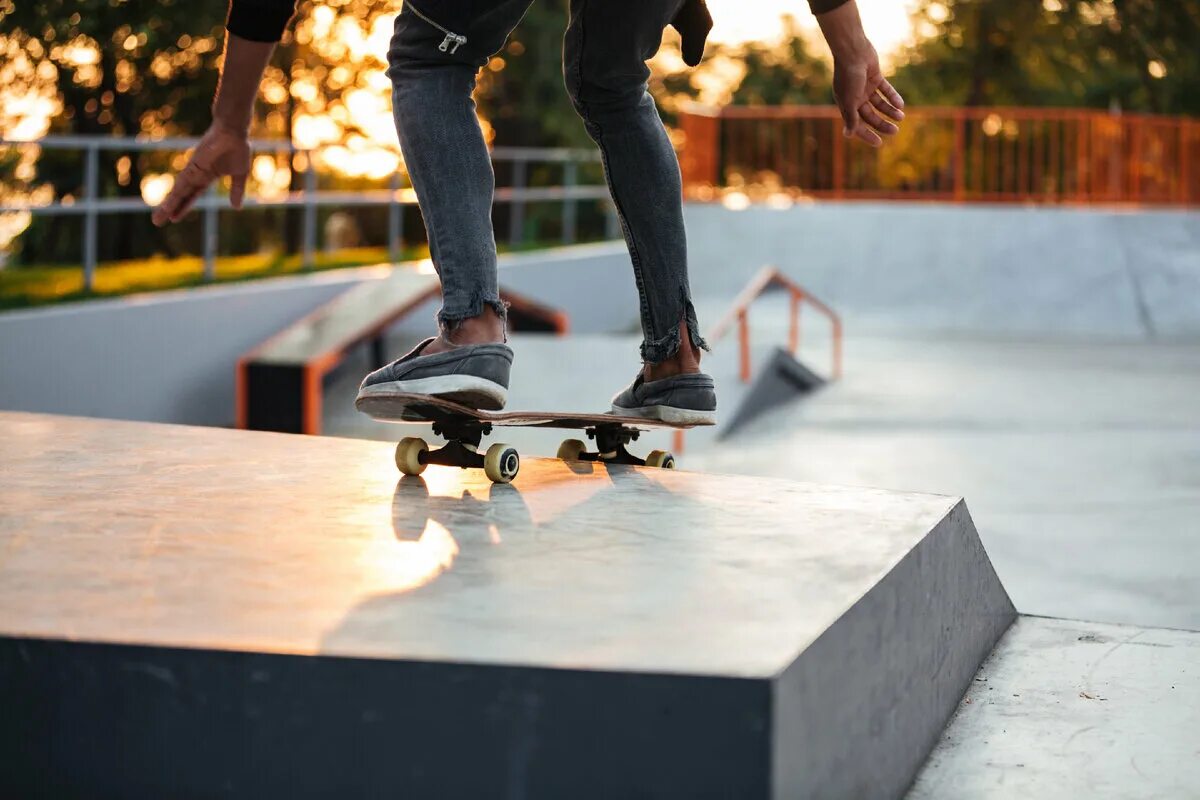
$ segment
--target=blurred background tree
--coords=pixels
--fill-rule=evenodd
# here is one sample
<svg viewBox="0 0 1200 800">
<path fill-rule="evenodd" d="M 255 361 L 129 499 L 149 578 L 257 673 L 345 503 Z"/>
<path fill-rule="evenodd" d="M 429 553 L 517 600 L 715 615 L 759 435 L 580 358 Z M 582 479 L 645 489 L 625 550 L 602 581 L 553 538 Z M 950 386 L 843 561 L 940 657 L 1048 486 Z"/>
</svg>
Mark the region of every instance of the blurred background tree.
<svg viewBox="0 0 1200 800">
<path fill-rule="evenodd" d="M 1173 114 L 1200 114 L 1200 0 L 1033 0 L 1024 3 L 1007 0 L 920 0 L 913 16 L 917 40 L 900 54 L 894 82 L 917 105 L 972 105 L 1080 106 Z"/>
<path fill-rule="evenodd" d="M 1 46 L 5 55 L 0 81 L 6 96 L 26 99 L 13 108 L 5 101 L 4 129 L 20 131 L 41 114 L 50 130 L 28 131 L 34 136 L 45 132 L 111 136 L 162 135 L 200 130 L 207 125 L 216 76 L 223 17 L 220 8 L 178 0 L 162 0 L 149 8 L 120 0 L 46 0 L 36 3 L 1 0 L 0 9 Z M 82 167 L 78 153 L 47 151 L 31 161 L 12 163 L 13 173 L 4 176 L 27 186 L 49 185 L 56 197 L 80 195 Z M 77 237 L 65 229 L 78 223 L 64 216 L 40 217 L 23 235 L 23 252 L 27 258 L 54 262 L 78 257 Z M 103 258 L 129 258 L 147 240 L 168 251 L 172 248 L 143 215 L 115 215 L 103 238 Z M 100 162 L 107 196 L 136 197 L 142 192 L 143 162 L 124 154 L 103 154 Z"/>
<path fill-rule="evenodd" d="M 912 42 L 894 55 L 895 83 L 915 105 L 985 105 L 1082 106 L 1175 114 L 1200 114 L 1200 0 L 915 0 Z M 161 136 L 198 135 L 206 126 L 222 48 L 224 2 L 113 0 L 0 0 L 0 123 L 9 138 L 35 138 L 46 133 Z M 302 148 L 321 148 L 318 166 L 323 188 L 380 188 L 402 169 L 391 116 L 385 57 L 399 0 L 304 0 L 264 79 L 254 132 L 258 137 L 290 139 Z M 811 26 L 785 17 L 776 36 L 764 42 L 710 43 L 703 65 L 693 70 L 683 65 L 674 31 L 667 31 L 664 49 L 653 61 L 652 89 L 670 125 L 681 103 L 734 104 L 829 103 L 831 67 L 825 47 Z M 477 99 L 486 134 L 493 145 L 593 147 L 564 91 L 560 56 L 569 0 L 536 0 L 508 43 L 481 71 Z M 0 197 L 79 197 L 82 171 L 79 153 L 28 150 L 0 152 Z M 166 230 L 153 229 L 142 214 L 106 217 L 100 244 L 101 260 L 199 251 L 200 226 L 196 218 Z M 170 184 L 170 174 L 183 164 L 183 154 L 113 155 L 102 159 L 102 195 L 158 199 Z M 296 251 L 300 227 L 288 211 L 222 217 L 222 246 L 237 252 Z M 20 236 L 16 263 L 79 262 L 78 219 L 40 216 Z M 302 187 L 304 160 L 260 154 L 254 161 L 251 191 L 269 197 Z M 382 208 L 360 212 L 369 240 L 385 228 Z M 532 183 L 558 183 L 562 167 L 540 166 L 528 176 Z M 530 210 L 529 223 L 536 228 L 556 216 L 551 207 Z M 497 176 L 501 186 L 509 179 L 503 165 Z M 415 215 L 405 231 L 420 231 Z M 0 245 L 7 238 L 0 219 Z"/>
</svg>

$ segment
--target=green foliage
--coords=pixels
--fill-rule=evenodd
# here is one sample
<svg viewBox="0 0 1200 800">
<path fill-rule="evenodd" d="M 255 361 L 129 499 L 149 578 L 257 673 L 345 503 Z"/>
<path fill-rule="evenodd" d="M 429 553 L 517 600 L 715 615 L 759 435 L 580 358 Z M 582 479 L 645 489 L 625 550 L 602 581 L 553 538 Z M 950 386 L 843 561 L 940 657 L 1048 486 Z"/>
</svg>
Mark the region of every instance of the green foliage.
<svg viewBox="0 0 1200 800">
<path fill-rule="evenodd" d="M 752 43 L 739 47 L 733 56 L 744 62 L 745 74 L 732 93 L 731 103 L 735 105 L 799 105 L 826 104 L 831 102 L 832 72 L 831 64 L 822 57 L 813 53 L 810 45 L 793 23 L 785 29 L 785 37 L 776 45 Z"/>
<path fill-rule="evenodd" d="M 591 147 L 592 143 L 568 98 L 562 75 L 562 41 L 568 18 L 568 0 L 540 0 L 533 3 L 491 66 L 482 72 L 476 97 L 482 116 L 489 121 L 495 132 L 494 144 L 499 145 L 539 147 Z"/>
<path fill-rule="evenodd" d="M 1124 110 L 1174 114 L 1200 114 L 1200 0 L 1025 0 L 920 0 L 913 17 L 920 40 L 902 54 L 894 82 L 918 105 L 1007 105 L 1117 107 Z"/>
</svg>

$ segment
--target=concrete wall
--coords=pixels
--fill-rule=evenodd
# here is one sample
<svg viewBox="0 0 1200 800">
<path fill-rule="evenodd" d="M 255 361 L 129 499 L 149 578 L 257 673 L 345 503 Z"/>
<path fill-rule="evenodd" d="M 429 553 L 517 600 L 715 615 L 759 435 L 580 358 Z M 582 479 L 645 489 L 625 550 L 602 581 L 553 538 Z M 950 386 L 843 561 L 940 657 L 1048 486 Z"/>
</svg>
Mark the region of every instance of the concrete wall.
<svg viewBox="0 0 1200 800">
<path fill-rule="evenodd" d="M 240 355 L 289 323 L 362 280 L 377 277 L 379 271 L 351 270 L 317 275 L 143 295 L 0 314 L 0 408 L 136 420 L 221 425 L 232 424 L 234 363 Z"/>
<path fill-rule="evenodd" d="M 33 411 L 148 421 L 231 426 L 234 416 L 234 368 L 237 358 L 257 344 L 355 284 L 383 279 L 387 268 L 365 268 L 80 303 L 0 314 L 0 409 Z M 584 332 L 627 330 L 638 321 L 636 293 L 624 245 L 610 242 L 501 258 L 501 282 L 508 288 L 571 313 L 573 330 Z M 401 323 L 406 332 L 423 335 L 434 331 L 433 302 Z"/>
<path fill-rule="evenodd" d="M 765 262 L 778 265 L 840 311 L 853 332 L 957 330 L 975 333 L 1073 335 L 1127 338 L 1200 337 L 1200 213 L 1179 211 L 1121 212 L 1091 210 L 913 204 L 820 204 L 798 205 L 780 211 L 759 205 L 739 212 L 714 204 L 688 206 L 687 215 L 693 293 L 708 302 L 704 307 L 714 314 Z"/>
<path fill-rule="evenodd" d="M 781 267 L 841 312 L 851 333 L 953 330 L 981 334 L 1069 335 L 1137 339 L 1200 336 L 1200 215 L 1193 212 L 1119 212 L 900 204 L 827 204 L 777 210 L 759 206 L 737 212 L 718 205 L 691 205 L 687 210 L 692 286 L 703 324 L 710 325 L 757 269 L 768 262 Z M 224 425 L 233 420 L 233 365 L 240 354 L 350 286 L 383 275 L 369 268 L 0 314 L 0 408 L 156 421 Z M 570 313 L 573 331 L 581 333 L 632 332 L 638 329 L 638 302 L 624 244 L 616 242 L 502 257 L 502 285 Z M 419 335 L 431 331 L 435 303 L 404 321 L 403 331 Z"/>
</svg>

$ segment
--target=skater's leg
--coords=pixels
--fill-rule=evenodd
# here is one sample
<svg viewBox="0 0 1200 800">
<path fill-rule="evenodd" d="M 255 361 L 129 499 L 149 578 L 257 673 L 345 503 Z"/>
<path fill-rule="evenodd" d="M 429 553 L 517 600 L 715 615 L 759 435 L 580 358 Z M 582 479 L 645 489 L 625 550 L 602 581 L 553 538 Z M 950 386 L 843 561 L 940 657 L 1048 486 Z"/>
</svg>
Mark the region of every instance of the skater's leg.
<svg viewBox="0 0 1200 800">
<path fill-rule="evenodd" d="M 479 125 L 472 96 L 477 72 L 500 47 L 529 6 L 530 0 L 489 3 L 483 14 L 472 0 L 424 0 L 403 5 L 389 52 L 389 76 L 393 83 L 393 111 L 406 166 L 416 192 L 428 234 L 433 262 L 442 281 L 443 305 L 438 317 L 443 337 L 425 352 L 438 352 L 453 343 L 503 342 L 505 310 L 498 293 L 495 244 L 491 218 L 494 182 L 490 157 Z"/>
<path fill-rule="evenodd" d="M 712 378 L 700 372 L 700 352 L 707 347 L 700 335 L 689 287 L 686 238 L 683 221 L 681 179 L 676 156 L 646 85 L 649 72 L 645 62 L 659 50 L 663 29 L 685 9 L 708 16 L 699 0 L 571 0 L 571 16 L 564 48 L 564 76 L 572 101 L 600 150 L 606 176 L 628 246 L 640 299 L 643 368 L 633 383 L 613 399 L 613 412 L 675 422 L 700 423 L 715 421 L 716 398 Z"/>
<path fill-rule="evenodd" d="M 641 302 L 641 318 L 644 336 L 641 354 L 646 365 L 661 365 L 665 371 L 698 371 L 700 349 L 706 347 L 700 335 L 688 284 L 687 250 L 682 211 L 681 181 L 677 159 L 647 87 L 649 72 L 645 62 L 657 52 L 664 29 L 684 7 L 704 6 L 675 0 L 573 0 L 564 51 L 564 76 L 572 101 L 601 152 L 606 175 L 630 253 Z"/>
<path fill-rule="evenodd" d="M 407 355 L 367 376 L 360 387 L 357 407 L 377 416 L 403 416 L 403 407 L 388 400 L 396 394 L 433 394 L 480 408 L 502 408 L 506 400 L 512 354 L 505 341 L 505 308 L 499 297 L 494 236 L 490 220 L 495 178 L 472 98 L 477 70 L 500 48 L 529 5 L 530 0 L 504 0 L 487 4 L 481 14 L 477 0 L 417 0 L 405 3 L 397 20 L 389 54 L 389 76 L 393 83 L 393 107 L 402 152 L 426 223 L 432 259 L 442 283 L 443 305 L 438 315 L 440 336 L 426 340 Z"/>
</svg>

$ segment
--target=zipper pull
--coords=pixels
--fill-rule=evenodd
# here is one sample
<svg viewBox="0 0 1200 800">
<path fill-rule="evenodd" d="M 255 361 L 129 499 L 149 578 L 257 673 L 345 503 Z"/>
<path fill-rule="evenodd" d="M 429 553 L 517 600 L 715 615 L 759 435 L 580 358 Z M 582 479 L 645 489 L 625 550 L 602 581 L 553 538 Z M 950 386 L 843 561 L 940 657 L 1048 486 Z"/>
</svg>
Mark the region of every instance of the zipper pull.
<svg viewBox="0 0 1200 800">
<path fill-rule="evenodd" d="M 455 42 L 455 49 L 458 45 L 456 35 L 448 32 L 443 40 L 438 47 L 439 51 L 444 52 L 448 51 L 452 42 Z"/>
<path fill-rule="evenodd" d="M 451 34 L 447 39 L 453 37 L 454 43 L 449 51 L 450 55 L 455 53 L 460 45 L 464 44 L 467 40 L 465 36 Z"/>
</svg>

